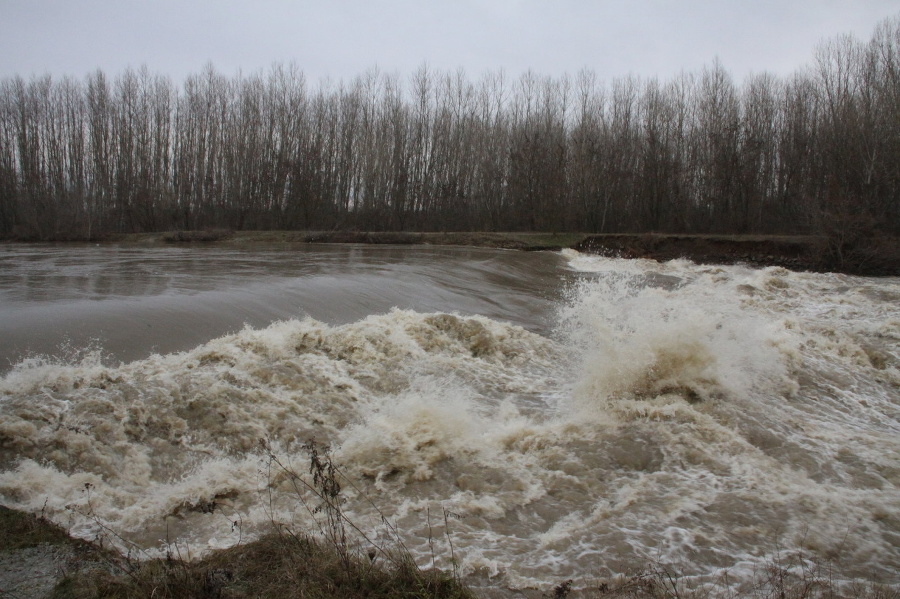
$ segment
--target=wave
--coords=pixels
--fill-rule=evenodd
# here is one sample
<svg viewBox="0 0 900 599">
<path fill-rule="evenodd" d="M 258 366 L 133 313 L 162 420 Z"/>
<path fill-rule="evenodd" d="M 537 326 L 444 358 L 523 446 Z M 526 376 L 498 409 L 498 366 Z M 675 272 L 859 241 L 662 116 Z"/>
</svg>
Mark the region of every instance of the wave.
<svg viewBox="0 0 900 599">
<path fill-rule="evenodd" d="M 198 552 L 234 544 L 278 520 L 302 528 L 314 527 L 287 481 L 272 473 L 269 450 L 291 465 L 303 464 L 302 444 L 312 438 L 329 444 L 348 481 L 346 512 L 363 527 L 379 528 L 383 515 L 406 535 L 404 541 L 416 555 L 430 562 L 434 514 L 454 513 L 450 534 L 464 571 L 523 588 L 552 578 L 624 572 L 656 559 L 682 565 L 689 575 L 748 572 L 782 547 L 797 547 L 826 558 L 841 554 L 848 575 L 895 582 L 900 563 L 900 393 L 900 285 L 895 281 L 731 267 L 606 259 L 567 253 L 568 266 L 578 273 L 549 336 L 481 316 L 396 310 L 337 327 L 309 319 L 287 320 L 212 340 L 194 349 L 111 367 L 92 352 L 67 362 L 33 359 L 20 363 L 0 381 L 0 493 L 8 506 L 45 513 L 85 538 L 109 529 L 150 552 L 175 539 Z"/>
</svg>

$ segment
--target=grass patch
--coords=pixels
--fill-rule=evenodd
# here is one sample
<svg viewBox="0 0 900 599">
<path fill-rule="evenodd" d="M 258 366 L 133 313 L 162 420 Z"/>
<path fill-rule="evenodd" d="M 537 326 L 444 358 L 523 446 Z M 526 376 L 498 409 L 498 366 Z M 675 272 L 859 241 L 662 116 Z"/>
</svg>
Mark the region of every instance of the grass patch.
<svg viewBox="0 0 900 599">
<path fill-rule="evenodd" d="M 248 246 L 255 244 L 286 243 L 346 243 L 384 245 L 447 245 L 529 250 L 557 250 L 574 246 L 586 238 L 582 233 L 484 232 L 432 232 L 346 231 L 342 230 L 328 231 L 242 231 L 210 230 L 206 231 L 178 231 L 149 234 L 130 234 L 118 236 L 110 240 L 122 243 L 141 243 L 145 244 L 166 243 L 221 242 L 229 245 Z"/>
<path fill-rule="evenodd" d="M 63 529 L 42 517 L 21 512 L 0 506 L 0 551 L 18 550 L 47 544 L 52 545 L 69 544 L 72 540 Z"/>
<path fill-rule="evenodd" d="M 169 243 L 187 243 L 202 242 L 207 243 L 228 240 L 234 235 L 230 230 L 192 230 L 190 231 L 177 231 L 166 233 L 162 235 L 162 241 Z"/>
<path fill-rule="evenodd" d="M 117 573 L 102 571 L 85 572 L 65 579 L 58 585 L 56 597 L 125 599 L 146 597 L 180 599 L 309 597 L 314 598 L 394 598 L 407 597 L 469 599 L 475 596 L 451 575 L 437 571 L 422 571 L 409 559 L 390 561 L 358 555 L 347 561 L 340 551 L 326 543 L 281 530 L 258 540 L 215 553 L 200 561 L 190 561 L 175 557 L 137 562 Z"/>
</svg>

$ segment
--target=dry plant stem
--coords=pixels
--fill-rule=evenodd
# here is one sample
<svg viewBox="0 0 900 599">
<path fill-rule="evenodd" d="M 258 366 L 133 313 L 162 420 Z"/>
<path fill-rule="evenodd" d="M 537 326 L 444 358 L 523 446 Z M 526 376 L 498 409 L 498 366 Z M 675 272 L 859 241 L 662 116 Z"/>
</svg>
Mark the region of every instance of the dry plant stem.
<svg viewBox="0 0 900 599">
<path fill-rule="evenodd" d="M 436 558 L 434 546 L 434 540 L 431 523 L 430 516 L 430 505 L 426 509 L 426 517 L 428 529 L 428 543 L 430 548 L 432 568 L 435 569 L 436 567 Z"/>
<path fill-rule="evenodd" d="M 372 499 L 369 495 L 362 490 L 335 465 L 333 472 L 337 475 L 361 497 L 368 503 L 379 516 L 382 523 L 390 532 L 392 536 L 392 541 L 398 545 L 403 553 L 408 555 L 410 552 L 408 548 L 404 543 L 398 529 L 385 515 L 381 509 Z M 389 558 L 388 554 L 384 554 Z"/>
<path fill-rule="evenodd" d="M 87 510 L 86 514 L 102 532 L 96 535 L 95 541 L 102 550 L 103 541 L 107 536 L 117 539 L 128 551 L 124 554 L 118 553 L 122 561 L 113 558 L 111 554 L 103 551 L 101 554 L 109 566 L 133 578 L 140 565 L 132 556 L 132 550 L 140 554 L 144 553 L 138 546 L 126 539 L 102 521 L 95 511 L 91 499 L 92 483 L 85 483 L 83 491 L 86 495 L 86 502 Z"/>
<path fill-rule="evenodd" d="M 335 480 L 339 473 L 327 452 L 325 459 L 321 457 L 315 441 L 311 441 L 303 446 L 310 454 L 310 470 L 315 477 L 312 485 L 279 459 L 267 444 L 263 443 L 263 447 L 267 453 L 269 460 L 277 466 L 287 477 L 291 484 L 296 496 L 313 518 L 320 511 L 325 510 L 328 521 L 328 531 L 320 524 L 320 531 L 341 553 L 343 559 L 348 557 L 345 525 L 349 527 L 369 545 L 394 565 L 399 566 L 404 561 L 394 556 L 369 537 L 366 533 L 344 514 L 340 507 L 340 487 Z M 311 508 L 304 499 L 304 489 L 312 493 L 322 502 L 320 508 Z M 396 530 L 379 510 L 382 521 L 396 536 Z M 332 478 L 323 490 L 315 482 L 322 482 L 324 477 Z"/>
<path fill-rule="evenodd" d="M 445 526 L 445 534 L 447 538 L 450 550 L 452 567 L 453 567 L 454 578 L 458 581 L 460 580 L 459 570 L 451 537 L 449 524 L 448 515 L 452 515 L 458 518 L 458 515 L 450 513 L 446 508 L 442 508 Z"/>
</svg>

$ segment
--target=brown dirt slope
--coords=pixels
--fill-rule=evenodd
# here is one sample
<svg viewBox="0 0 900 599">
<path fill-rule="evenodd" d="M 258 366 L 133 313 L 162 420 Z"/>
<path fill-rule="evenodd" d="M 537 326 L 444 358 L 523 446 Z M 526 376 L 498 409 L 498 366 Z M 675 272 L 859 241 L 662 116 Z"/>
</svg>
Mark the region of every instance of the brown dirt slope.
<svg viewBox="0 0 900 599">
<path fill-rule="evenodd" d="M 757 236 L 677 235 L 644 234 L 640 235 L 598 235 L 588 236 L 573 247 L 579 251 L 628 258 L 645 258 L 663 261 L 682 258 L 705 264 L 725 264 L 744 263 L 756 266 L 780 266 L 793 270 L 842 273 L 873 276 L 900 276 L 900 239 L 886 236 L 873 237 L 840 244 L 829 238 L 809 236 Z"/>
</svg>

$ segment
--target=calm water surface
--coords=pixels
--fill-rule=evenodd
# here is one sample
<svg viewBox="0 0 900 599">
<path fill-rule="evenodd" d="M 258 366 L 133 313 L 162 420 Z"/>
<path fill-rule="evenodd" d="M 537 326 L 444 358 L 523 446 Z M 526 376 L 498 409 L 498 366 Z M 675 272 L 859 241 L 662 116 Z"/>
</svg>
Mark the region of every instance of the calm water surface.
<svg viewBox="0 0 900 599">
<path fill-rule="evenodd" d="M 0 245 L 0 373 L 30 354 L 58 355 L 89 346 L 101 348 L 113 359 L 129 361 L 151 354 L 187 350 L 214 337 L 241 329 L 246 324 L 257 328 L 277 320 L 307 316 L 332 324 L 347 323 L 395 308 L 429 312 L 479 314 L 547 332 L 554 303 L 559 297 L 562 259 L 556 254 L 445 247 L 301 245 L 232 249 L 216 247 L 156 247 L 73 245 Z"/>
</svg>

